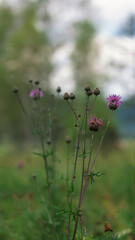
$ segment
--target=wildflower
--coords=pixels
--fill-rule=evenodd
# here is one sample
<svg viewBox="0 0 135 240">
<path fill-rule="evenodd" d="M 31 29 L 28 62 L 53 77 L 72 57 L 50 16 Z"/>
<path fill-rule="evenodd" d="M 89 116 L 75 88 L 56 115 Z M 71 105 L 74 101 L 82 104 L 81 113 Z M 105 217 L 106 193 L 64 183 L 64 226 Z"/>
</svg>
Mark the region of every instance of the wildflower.
<svg viewBox="0 0 135 240">
<path fill-rule="evenodd" d="M 104 227 L 104 232 L 112 231 L 110 232 L 114 231 L 113 230 L 111 226 L 108 222 L 105 222 Z"/>
<path fill-rule="evenodd" d="M 86 91 L 86 95 L 89 96 L 91 96 L 93 93 L 91 88 L 89 91 Z"/>
<path fill-rule="evenodd" d="M 15 86 L 13 87 L 13 91 L 15 94 L 18 93 L 19 89 Z"/>
<path fill-rule="evenodd" d="M 93 94 L 96 96 L 100 94 L 100 92 L 99 88 L 95 88 L 93 91 Z"/>
<path fill-rule="evenodd" d="M 20 169 L 24 168 L 24 164 L 25 166 L 24 162 L 20 161 L 18 164 L 18 168 Z"/>
<path fill-rule="evenodd" d="M 68 100 L 69 98 L 69 94 L 67 93 L 65 93 L 63 97 L 65 99 L 63 100 Z"/>
<path fill-rule="evenodd" d="M 86 92 L 91 90 L 90 86 L 89 85 L 85 85 L 85 88 L 84 89 Z"/>
<path fill-rule="evenodd" d="M 30 97 L 34 99 L 35 100 L 37 100 L 43 97 L 43 91 L 42 93 L 41 89 L 34 89 L 30 92 L 29 97 Z"/>
<path fill-rule="evenodd" d="M 48 145 L 52 144 L 51 143 L 51 139 L 49 137 L 46 142 L 47 142 Z"/>
<path fill-rule="evenodd" d="M 70 96 L 69 96 L 72 101 L 73 99 L 74 101 L 75 97 L 74 93 L 70 93 Z"/>
<path fill-rule="evenodd" d="M 71 141 L 70 137 L 67 136 L 65 140 L 66 143 L 69 144 L 71 143 Z"/>
<path fill-rule="evenodd" d="M 88 125 L 90 130 L 93 131 L 97 132 L 99 129 L 99 127 L 103 126 L 104 124 L 102 119 L 100 119 L 102 118 L 98 119 L 95 114 L 94 117 L 93 115 L 89 121 L 88 119 Z"/>
<path fill-rule="evenodd" d="M 36 180 L 37 176 L 36 178 L 36 174 L 32 174 L 33 181 L 34 180 Z"/>
<path fill-rule="evenodd" d="M 61 87 L 57 87 L 56 91 L 59 93 L 61 92 Z"/>
<path fill-rule="evenodd" d="M 35 85 L 39 85 L 40 82 L 37 80 L 36 82 L 35 80 Z"/>
<path fill-rule="evenodd" d="M 120 107 L 121 104 L 123 104 L 123 102 L 119 100 L 122 98 L 118 95 L 113 95 L 115 94 L 111 95 L 108 95 L 110 96 L 106 98 L 108 103 L 108 108 L 112 110 L 115 110 Z"/>
</svg>

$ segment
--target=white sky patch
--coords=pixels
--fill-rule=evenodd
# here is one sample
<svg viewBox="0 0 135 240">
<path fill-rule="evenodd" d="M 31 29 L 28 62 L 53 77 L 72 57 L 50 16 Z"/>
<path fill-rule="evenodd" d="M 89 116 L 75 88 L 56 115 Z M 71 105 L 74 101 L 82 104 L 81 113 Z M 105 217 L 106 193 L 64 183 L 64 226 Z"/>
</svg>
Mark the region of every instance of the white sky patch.
<svg viewBox="0 0 135 240">
<path fill-rule="evenodd" d="M 135 0 L 92 0 L 92 4 L 95 8 L 95 12 L 97 10 L 100 16 L 99 15 L 98 19 L 101 18 L 101 23 L 100 25 L 106 32 L 109 31 L 117 29 L 125 20 L 128 16 L 129 14 L 134 13 L 135 13 Z"/>
</svg>

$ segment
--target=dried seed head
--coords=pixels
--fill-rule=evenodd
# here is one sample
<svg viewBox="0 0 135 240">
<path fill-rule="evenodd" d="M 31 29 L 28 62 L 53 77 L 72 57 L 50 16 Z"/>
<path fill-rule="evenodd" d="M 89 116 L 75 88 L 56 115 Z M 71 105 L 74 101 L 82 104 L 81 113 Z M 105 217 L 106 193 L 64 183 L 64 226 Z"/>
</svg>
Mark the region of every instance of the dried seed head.
<svg viewBox="0 0 135 240">
<path fill-rule="evenodd" d="M 34 82 L 36 84 L 34 85 L 39 85 L 40 82 L 38 80 Z"/>
<path fill-rule="evenodd" d="M 65 99 L 63 100 L 68 100 L 69 98 L 69 94 L 67 93 L 65 93 L 63 97 Z"/>
<path fill-rule="evenodd" d="M 76 122 L 75 127 L 78 127 L 78 124 Z"/>
<path fill-rule="evenodd" d="M 33 83 L 33 80 L 29 80 L 29 83 Z"/>
<path fill-rule="evenodd" d="M 67 136 L 65 141 L 67 144 L 71 143 L 71 138 Z"/>
<path fill-rule="evenodd" d="M 61 86 L 57 87 L 56 91 L 59 93 L 61 92 L 61 87 L 59 87 Z"/>
<path fill-rule="evenodd" d="M 70 93 L 70 96 L 69 96 L 72 101 L 73 99 L 74 101 L 75 97 L 74 93 Z"/>
<path fill-rule="evenodd" d="M 17 94 L 19 90 L 15 85 L 13 88 L 13 92 L 16 94 Z"/>
<path fill-rule="evenodd" d="M 91 96 L 93 93 L 91 88 L 88 92 L 87 90 L 86 93 L 88 96 Z"/>
<path fill-rule="evenodd" d="M 78 118 L 82 117 L 81 116 L 81 114 L 78 114 Z"/>
<path fill-rule="evenodd" d="M 84 89 L 86 92 L 90 90 L 90 86 L 89 85 L 85 85 L 85 88 Z"/>
<path fill-rule="evenodd" d="M 101 93 L 100 92 L 99 88 L 95 88 L 93 91 L 93 93 L 96 97 L 97 96 Z"/>
</svg>

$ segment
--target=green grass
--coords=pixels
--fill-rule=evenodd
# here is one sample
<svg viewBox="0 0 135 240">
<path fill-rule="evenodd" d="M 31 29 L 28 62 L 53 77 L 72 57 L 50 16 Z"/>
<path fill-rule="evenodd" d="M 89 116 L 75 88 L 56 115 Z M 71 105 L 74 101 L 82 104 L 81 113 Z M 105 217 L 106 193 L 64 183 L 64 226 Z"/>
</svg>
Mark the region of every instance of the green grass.
<svg viewBox="0 0 135 240">
<path fill-rule="evenodd" d="M 25 240 L 52 239 L 46 235 L 46 226 L 45 224 L 48 212 L 47 211 L 47 206 L 44 201 L 47 197 L 47 193 L 45 189 L 44 166 L 42 159 L 32 154 L 32 148 L 19 149 L 15 146 L 9 145 L 3 145 L 0 149 L 0 240 Z M 135 166 L 134 157 L 135 153 L 134 142 L 122 142 L 122 144 L 117 144 L 117 148 L 112 147 L 105 151 L 105 145 L 102 149 L 104 150 L 99 154 L 94 170 L 106 173 L 99 178 L 95 178 L 95 183 L 91 184 L 90 181 L 87 189 L 87 193 L 84 200 L 82 208 L 85 214 L 82 218 L 82 221 L 86 228 L 89 234 L 94 234 L 98 239 L 98 235 L 103 234 L 105 222 L 109 222 L 112 226 L 114 233 L 133 227 L 133 223 L 135 215 L 135 206 L 134 202 L 135 198 L 135 181 L 134 183 Z M 61 159 L 56 163 L 56 180 L 55 184 L 54 197 L 60 208 L 65 207 L 66 197 L 65 171 L 66 159 L 64 152 L 66 148 L 62 151 L 60 147 L 57 153 L 57 159 Z M 75 209 L 77 205 L 77 198 L 79 193 L 80 179 L 80 175 L 77 175 L 76 182 L 74 202 Z M 71 152 L 70 165 L 71 173 L 72 175 L 73 159 L 73 155 Z M 82 163 L 80 158 L 79 160 L 77 168 L 80 173 Z M 24 163 L 24 167 L 21 169 L 18 168 L 19 161 Z M 36 173 L 37 179 L 35 182 L 31 176 Z M 120 239 L 132 239 L 127 235 Z M 57 229 L 61 230 L 59 221 Z M 66 224 L 64 226 L 64 233 L 66 233 Z M 112 240 L 110 236 L 108 240 Z M 106 239 L 104 237 L 99 239 Z"/>
</svg>

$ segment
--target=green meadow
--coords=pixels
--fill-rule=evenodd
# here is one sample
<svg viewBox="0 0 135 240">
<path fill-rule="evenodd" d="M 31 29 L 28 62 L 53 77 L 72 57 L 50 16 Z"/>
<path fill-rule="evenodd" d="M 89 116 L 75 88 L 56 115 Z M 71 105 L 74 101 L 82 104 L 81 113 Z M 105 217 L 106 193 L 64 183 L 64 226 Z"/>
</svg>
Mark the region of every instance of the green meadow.
<svg viewBox="0 0 135 240">
<path fill-rule="evenodd" d="M 45 234 L 46 230 L 46 218 L 47 212 L 46 203 L 47 193 L 45 187 L 45 180 L 44 167 L 42 159 L 32 154 L 32 146 L 25 146 L 21 148 L 11 144 L 4 144 L 0 149 L 0 232 L 0 240 L 25 240 L 52 239 Z M 94 239 L 116 239 L 111 237 L 115 235 L 119 232 L 120 235 L 119 239 L 134 239 L 132 230 L 135 223 L 135 206 L 134 202 L 135 198 L 135 170 L 134 157 L 135 153 L 134 142 L 121 140 L 116 143 L 115 147 L 111 147 L 105 150 L 105 146 L 103 146 L 95 166 L 94 171 L 99 171 L 105 174 L 94 178 L 94 183 L 89 182 L 86 195 L 83 203 L 82 210 L 85 214 L 82 218 L 82 223 L 86 226 L 87 232 L 95 237 Z M 59 203 L 59 207 L 62 208 L 66 206 L 66 161 L 63 149 L 66 151 L 66 145 L 63 144 L 63 148 L 60 147 L 56 153 L 56 159 L 55 163 L 56 167 L 56 180 L 55 184 L 54 197 Z M 77 197 L 79 193 L 80 181 L 81 176 L 79 174 L 76 178 L 74 197 L 74 205 L 77 204 Z M 104 222 L 109 222 L 113 228 L 113 233 L 104 234 Z M 73 160 L 74 153 L 71 146 L 70 157 L 70 173 L 72 176 Z M 66 233 L 67 229 L 66 220 L 62 230 Z M 78 162 L 77 169 L 81 169 L 81 157 Z M 62 223 L 58 223 L 57 229 L 60 231 L 59 225 Z M 81 239 L 78 235 L 75 239 Z M 124 235 L 120 234 L 125 231 Z M 73 220 L 71 225 L 74 225 Z M 54 212 L 57 214 L 58 210 Z M 93 239 L 89 237 L 88 239 Z"/>
</svg>

